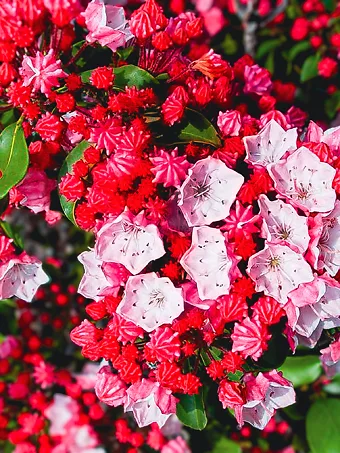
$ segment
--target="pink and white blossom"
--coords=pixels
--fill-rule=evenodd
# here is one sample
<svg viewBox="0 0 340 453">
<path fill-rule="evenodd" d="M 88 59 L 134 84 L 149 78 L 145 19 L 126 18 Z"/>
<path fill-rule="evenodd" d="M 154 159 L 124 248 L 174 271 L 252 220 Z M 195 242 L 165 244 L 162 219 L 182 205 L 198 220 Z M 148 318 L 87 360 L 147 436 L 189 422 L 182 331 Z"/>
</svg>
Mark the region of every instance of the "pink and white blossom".
<svg viewBox="0 0 340 453">
<path fill-rule="evenodd" d="M 103 366 L 97 374 L 97 377 L 94 389 L 97 396 L 100 401 L 110 406 L 116 407 L 124 404 L 126 400 L 126 395 L 127 385 L 120 379 L 118 375 L 112 373 L 109 366 Z"/>
<path fill-rule="evenodd" d="M 117 308 L 117 313 L 127 320 L 149 332 L 164 324 L 169 324 L 181 314 L 184 309 L 184 303 L 181 289 L 175 287 L 169 278 L 165 277 L 158 277 L 156 273 L 149 273 L 130 277 L 127 282 L 124 296 Z"/>
<path fill-rule="evenodd" d="M 335 174 L 335 169 L 328 164 L 323 162 L 313 153 L 303 146 L 286 158 L 268 168 L 269 173 L 274 182 L 275 189 L 294 206 L 306 212 L 326 212 L 331 211 L 334 207 L 336 196 L 335 190 L 331 187 Z"/>
<path fill-rule="evenodd" d="M 120 47 L 126 44 L 133 36 L 129 28 L 128 22 L 125 17 L 125 13 L 124 8 L 104 3 L 99 0 L 92 0 L 88 5 L 84 13 L 86 26 L 89 32 L 85 40 L 91 44 L 97 42 L 102 46 L 107 46 L 114 52 Z"/>
<path fill-rule="evenodd" d="M 193 230 L 191 247 L 186 251 L 181 260 L 180 263 L 186 271 L 196 283 L 199 297 L 204 301 L 206 299 L 215 299 L 218 297 L 229 293 L 230 285 L 230 273 L 232 266 L 232 259 L 229 257 L 223 234 L 217 229 L 205 226 L 201 227 L 195 227 Z"/>
<path fill-rule="evenodd" d="M 289 246 L 294 250 L 300 253 L 304 253 L 308 247 L 309 241 L 307 218 L 299 215 L 293 207 L 281 200 L 271 201 L 264 195 L 260 195 L 258 202 L 260 209 L 260 216 L 263 220 L 261 233 L 264 238 L 273 243 L 284 243 Z"/>
<path fill-rule="evenodd" d="M 289 293 L 298 287 L 302 283 L 310 282 L 314 279 L 311 267 L 304 259 L 302 255 L 295 252 L 287 246 L 275 244 L 267 243 L 264 249 L 250 257 L 247 270 L 248 274 L 256 284 L 256 289 L 258 292 L 263 291 L 265 295 L 272 297 L 281 303 L 287 302 Z"/>
<path fill-rule="evenodd" d="M 307 141 L 319 143 L 319 142 L 327 144 L 337 157 L 340 152 L 340 126 L 335 127 L 328 129 L 325 131 L 315 123 L 312 121 L 310 121 L 307 131 L 306 136 Z"/>
<path fill-rule="evenodd" d="M 149 426 L 152 423 L 157 423 L 160 428 L 162 427 L 172 414 L 176 413 L 176 398 L 172 395 L 171 391 L 160 386 L 158 382 L 143 378 L 141 381 L 130 386 L 127 391 L 127 400 L 124 407 L 125 412 L 132 411 L 135 419 L 139 427 Z"/>
<path fill-rule="evenodd" d="M 274 119 L 271 119 L 258 134 L 244 137 L 243 140 L 246 151 L 246 157 L 248 161 L 255 165 L 266 166 L 278 162 L 284 155 L 287 151 L 296 149 L 297 143 L 297 132 L 296 128 L 285 131 Z"/>
<path fill-rule="evenodd" d="M 142 271 L 150 262 L 163 256 L 165 251 L 161 237 L 157 226 L 149 223 L 142 212 L 135 216 L 127 210 L 115 219 L 105 223 L 97 234 L 97 238 L 95 246 L 95 253 L 97 258 L 106 262 L 122 264 L 134 275 Z"/>
<path fill-rule="evenodd" d="M 178 149 L 177 147 L 170 152 L 162 149 L 158 151 L 155 157 L 150 157 L 150 160 L 154 166 L 151 171 L 155 176 L 154 183 L 163 183 L 164 187 L 179 187 L 184 179 L 187 177 L 187 171 L 192 165 L 186 160 L 186 156 L 178 156 Z"/>
<path fill-rule="evenodd" d="M 240 112 L 236 110 L 228 110 L 224 112 L 219 112 L 217 120 L 217 124 L 220 130 L 224 136 L 235 136 L 239 135 L 239 132 L 241 128 L 242 124 Z"/>
<path fill-rule="evenodd" d="M 227 217 L 238 192 L 242 185 L 244 180 L 243 176 L 227 167 L 223 162 L 218 159 L 208 157 L 197 162 L 188 172 L 188 176 L 180 188 L 180 196 L 178 204 L 189 226 L 208 225 L 215 221 L 221 220 Z"/>
<path fill-rule="evenodd" d="M 324 369 L 327 377 L 331 378 L 340 372 L 340 340 L 339 338 L 332 343 L 331 343 L 329 347 L 320 350 L 321 355 L 320 359 Z"/>
<path fill-rule="evenodd" d="M 34 91 L 40 91 L 47 96 L 52 92 L 52 88 L 59 87 L 60 85 L 59 79 L 67 77 L 67 73 L 61 69 L 61 61 L 56 59 L 53 48 L 45 56 L 41 51 L 36 52 L 35 58 L 27 55 L 24 55 L 21 68 L 20 69 L 20 73 L 23 79 L 23 86 L 32 86 Z"/>
<path fill-rule="evenodd" d="M 85 272 L 79 284 L 78 288 L 78 292 L 85 297 L 91 299 L 98 300 L 105 295 L 110 293 L 114 293 L 114 291 L 106 277 L 102 269 L 103 262 L 95 257 L 95 254 L 93 250 L 89 250 L 81 253 L 78 257 L 78 259 L 84 267 Z M 118 292 L 119 288 L 120 287 L 116 288 L 116 293 Z"/>
</svg>

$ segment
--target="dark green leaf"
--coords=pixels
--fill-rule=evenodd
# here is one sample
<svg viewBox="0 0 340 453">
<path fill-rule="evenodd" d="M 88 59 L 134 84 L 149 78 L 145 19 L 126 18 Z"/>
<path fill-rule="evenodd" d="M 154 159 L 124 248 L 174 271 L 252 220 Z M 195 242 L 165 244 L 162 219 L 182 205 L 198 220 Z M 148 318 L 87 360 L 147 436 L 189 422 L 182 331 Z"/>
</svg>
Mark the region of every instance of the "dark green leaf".
<svg viewBox="0 0 340 453">
<path fill-rule="evenodd" d="M 280 46 L 282 42 L 281 38 L 275 38 L 277 39 L 266 40 L 261 43 L 258 48 L 256 54 L 256 59 L 260 59 L 267 55 L 269 52 L 273 51 L 278 47 Z"/>
<path fill-rule="evenodd" d="M 125 60 L 127 60 L 129 56 L 130 56 L 134 49 L 134 46 L 130 46 L 130 47 L 118 49 L 117 50 L 116 52 L 120 59 Z"/>
<path fill-rule="evenodd" d="M 307 440 L 312 453 L 339 453 L 340 439 L 340 400 L 336 399 L 324 399 L 314 402 L 307 414 L 306 427 Z"/>
<path fill-rule="evenodd" d="M 332 96 L 327 99 L 325 103 L 325 111 L 328 117 L 331 119 L 335 116 L 337 112 L 340 108 L 340 90 L 335 92 Z"/>
<path fill-rule="evenodd" d="M 264 66 L 268 69 L 271 74 L 274 74 L 275 66 L 275 56 L 274 51 L 271 51 L 268 55 L 265 62 Z"/>
<path fill-rule="evenodd" d="M 328 12 L 332 12 L 335 11 L 336 5 L 336 0 L 322 0 L 322 4 L 323 3 L 325 7 Z"/>
<path fill-rule="evenodd" d="M 23 129 L 19 120 L 18 122 L 7 126 L 2 132 L 0 136 L 0 199 L 7 195 L 10 189 L 21 181 L 25 175 L 28 167 L 29 158 L 28 155 L 28 151 Z"/>
<path fill-rule="evenodd" d="M 69 153 L 62 166 L 60 170 L 58 178 L 58 182 L 60 182 L 61 178 L 68 173 L 72 173 L 72 165 L 76 162 L 82 159 L 85 151 L 91 146 L 88 142 L 84 140 L 80 143 Z M 59 195 L 60 197 L 60 203 L 63 210 L 66 216 L 73 224 L 77 226 L 74 210 L 75 210 L 76 202 L 67 201 L 63 195 Z"/>
<path fill-rule="evenodd" d="M 185 114 L 185 118 L 180 126 L 180 131 L 178 135 L 179 140 L 185 143 L 194 142 L 207 144 L 212 145 L 217 147 L 220 146 L 221 142 L 216 130 L 212 124 L 203 115 L 196 111 L 190 109 L 186 109 Z"/>
<path fill-rule="evenodd" d="M 287 357 L 284 363 L 280 368 L 283 373 L 284 377 L 293 383 L 294 387 L 297 387 L 313 383 L 321 374 L 322 368 L 320 360 L 318 356 L 307 356 Z"/>
<path fill-rule="evenodd" d="M 294 60 L 300 53 L 310 49 L 311 46 L 309 41 L 301 41 L 291 47 L 287 54 L 287 58 L 290 62 Z"/>
<path fill-rule="evenodd" d="M 4 128 L 16 122 L 17 120 L 16 116 L 15 115 L 15 110 L 13 109 L 9 109 L 11 110 L 8 110 L 1 115 L 1 124 Z"/>
<path fill-rule="evenodd" d="M 318 64 L 321 58 L 319 54 L 314 54 L 316 55 L 311 55 L 305 60 L 301 70 L 300 78 L 300 82 L 303 83 L 312 79 L 318 76 Z"/>
<path fill-rule="evenodd" d="M 191 428 L 196 430 L 200 430 L 204 429 L 207 423 L 202 393 L 195 395 L 190 395 L 184 394 L 180 395 L 180 400 L 177 406 L 177 415 L 180 421 L 185 425 Z"/>
<path fill-rule="evenodd" d="M 211 453 L 241 453 L 242 451 L 240 445 L 239 445 L 235 442 L 225 437 L 221 437 L 216 443 Z"/>
</svg>

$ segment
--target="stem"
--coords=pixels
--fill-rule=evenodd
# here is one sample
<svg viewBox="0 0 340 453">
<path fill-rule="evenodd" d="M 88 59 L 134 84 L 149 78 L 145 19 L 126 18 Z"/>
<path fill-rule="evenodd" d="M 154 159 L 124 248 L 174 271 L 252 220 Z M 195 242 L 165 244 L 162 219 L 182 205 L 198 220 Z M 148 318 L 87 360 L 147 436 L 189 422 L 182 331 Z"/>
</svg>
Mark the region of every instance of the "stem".
<svg viewBox="0 0 340 453">
<path fill-rule="evenodd" d="M 82 45 L 78 51 L 69 61 L 66 65 L 66 67 L 70 66 L 76 62 L 79 58 L 83 51 L 90 45 L 89 43 L 85 41 L 83 45 Z"/>
</svg>

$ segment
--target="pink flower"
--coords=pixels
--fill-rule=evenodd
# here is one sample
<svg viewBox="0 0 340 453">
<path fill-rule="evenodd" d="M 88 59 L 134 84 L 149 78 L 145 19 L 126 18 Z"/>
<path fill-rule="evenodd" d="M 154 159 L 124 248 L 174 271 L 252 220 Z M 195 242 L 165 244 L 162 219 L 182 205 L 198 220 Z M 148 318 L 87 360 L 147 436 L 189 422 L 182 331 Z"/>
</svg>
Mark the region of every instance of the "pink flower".
<svg viewBox="0 0 340 453">
<path fill-rule="evenodd" d="M 97 447 L 99 442 L 96 434 L 92 426 L 85 424 L 81 425 L 74 425 L 69 428 L 65 436 L 61 439 L 61 443 L 65 448 L 67 453 L 105 453 L 105 449 Z M 51 453 L 59 453 L 58 449 L 59 445 Z"/>
<path fill-rule="evenodd" d="M 177 437 L 171 440 L 167 443 L 160 449 L 161 453 L 191 453 L 191 451 L 188 445 L 184 439 L 180 436 L 177 436 Z"/>
<path fill-rule="evenodd" d="M 182 284 L 183 297 L 185 302 L 191 305 L 201 309 L 203 310 L 207 310 L 213 305 L 217 302 L 216 301 L 211 299 L 207 299 L 203 300 L 199 297 L 196 283 L 192 281 L 190 281 Z"/>
<path fill-rule="evenodd" d="M 219 112 L 217 120 L 217 124 L 220 130 L 224 136 L 238 136 L 242 125 L 240 113 L 236 110 L 228 110 L 224 112 Z"/>
<path fill-rule="evenodd" d="M 162 362 L 167 361 L 171 362 L 179 358 L 180 354 L 180 349 L 181 343 L 178 337 L 179 334 L 168 327 L 158 327 L 150 336 L 150 341 L 146 345 L 144 350 L 147 357 L 148 361 L 155 361 Z"/>
<path fill-rule="evenodd" d="M 213 222 L 221 220 L 228 216 L 231 206 L 235 200 L 237 194 L 242 185 L 244 180 L 243 176 L 230 169 L 221 161 L 212 157 L 208 157 L 197 162 L 188 172 L 189 176 L 185 180 L 180 189 L 180 198 L 178 204 L 189 226 L 208 225 Z"/>
<path fill-rule="evenodd" d="M 97 363 L 93 363 L 89 362 L 87 364 L 86 362 L 80 373 L 74 373 L 73 376 L 74 376 L 76 380 L 78 385 L 84 390 L 91 390 L 94 388 L 97 378 L 97 372 L 99 371 L 100 367 Z"/>
<path fill-rule="evenodd" d="M 291 205 L 287 204 L 280 200 L 271 201 L 264 195 L 260 195 L 258 202 L 260 209 L 260 215 L 263 220 L 262 229 L 262 237 L 266 238 L 269 242 L 285 244 L 289 246 L 295 251 L 299 253 L 304 253 L 308 247 L 309 241 L 307 218 L 298 215 L 296 211 Z"/>
<path fill-rule="evenodd" d="M 325 269 L 330 276 L 335 276 L 340 268 L 340 203 L 337 199 L 334 209 L 326 217 L 319 214 L 309 221 L 311 226 L 310 233 L 311 238 L 310 247 L 310 254 L 309 254 L 312 265 L 318 270 Z"/>
<path fill-rule="evenodd" d="M 257 65 L 250 66 L 246 66 L 244 72 L 245 83 L 244 92 L 247 93 L 254 93 L 261 96 L 269 93 L 272 87 L 272 83 L 270 74 L 268 70 Z"/>
<path fill-rule="evenodd" d="M 221 31 L 225 24 L 226 24 L 226 20 L 223 13 L 222 9 L 214 5 L 213 7 L 201 13 L 204 22 L 204 26 L 206 30 L 210 36 L 214 36 Z M 206 0 L 201 1 L 201 3 L 205 3 Z"/>
<path fill-rule="evenodd" d="M 192 244 L 190 248 L 183 256 L 180 263 L 188 274 L 193 278 L 197 285 L 198 293 L 200 299 L 215 299 L 218 297 L 229 293 L 230 285 L 230 273 L 232 266 L 232 259 L 229 257 L 223 234 L 217 229 L 206 227 L 194 227 L 192 237 Z"/>
<path fill-rule="evenodd" d="M 24 206 L 30 209 L 35 213 L 37 213 L 45 211 L 46 213 L 50 212 L 50 196 L 51 192 L 56 186 L 56 181 L 48 178 L 44 172 L 30 167 L 23 181 L 15 187 L 21 196 L 20 205 Z"/>
<path fill-rule="evenodd" d="M 53 397 L 53 401 L 44 412 L 45 417 L 52 423 L 49 428 L 49 432 L 51 436 L 64 436 L 67 432 L 67 428 L 70 423 L 76 423 L 79 415 L 79 407 L 77 402 L 69 396 L 61 394 L 55 393 Z"/>
<path fill-rule="evenodd" d="M 9 298 L 15 295 L 16 296 L 28 302 L 31 302 L 39 286 L 48 282 L 49 278 L 42 268 L 42 263 L 37 258 L 28 256 L 24 251 L 21 255 L 13 257 L 8 261 L 0 265 L 0 298 L 3 299 Z"/>
<path fill-rule="evenodd" d="M 114 220 L 106 222 L 97 234 L 97 238 L 95 246 L 95 253 L 97 258 L 106 262 L 110 262 L 119 263 L 123 265 L 134 275 L 142 271 L 150 262 L 163 256 L 165 251 L 159 231 L 156 225 L 149 224 L 142 211 L 136 217 L 127 210 Z"/>
<path fill-rule="evenodd" d="M 250 257 L 248 265 L 247 272 L 256 284 L 256 291 L 263 291 L 265 295 L 272 297 L 281 303 L 287 302 L 289 293 L 303 283 L 311 282 L 313 278 L 312 270 L 301 254 L 295 252 L 286 246 L 273 244 L 268 243 L 263 250 Z"/>
<path fill-rule="evenodd" d="M 252 164 L 266 166 L 270 164 L 278 162 L 288 150 L 296 149 L 297 137 L 297 129 L 291 129 L 286 131 L 272 118 L 261 130 L 257 135 L 247 136 L 243 138 L 244 143 L 247 155 L 246 159 L 252 163 Z"/>
<path fill-rule="evenodd" d="M 28 86 L 32 85 L 34 91 L 40 91 L 48 96 L 52 92 L 52 88 L 61 86 L 58 79 L 66 77 L 68 74 L 61 69 L 61 60 L 56 60 L 54 52 L 52 49 L 45 55 L 38 50 L 35 57 L 24 55 L 21 68 L 20 69 L 20 73 L 23 79 L 23 85 Z"/>
<path fill-rule="evenodd" d="M 118 47 L 125 45 L 133 36 L 129 28 L 125 15 L 124 8 L 103 3 L 99 0 L 92 0 L 88 5 L 84 13 L 86 25 L 89 31 L 88 35 L 86 37 L 87 42 L 91 43 L 98 42 L 102 46 L 108 46 L 114 53 Z"/>
<path fill-rule="evenodd" d="M 127 391 L 127 401 L 124 408 L 125 412 L 132 411 L 135 419 L 139 427 L 147 426 L 155 422 L 161 428 L 172 414 L 176 412 L 176 398 L 171 393 L 171 391 L 162 387 L 158 383 L 151 380 L 143 378 L 141 381 L 130 386 Z"/>
<path fill-rule="evenodd" d="M 109 366 L 103 366 L 97 374 L 97 377 L 94 389 L 97 396 L 100 401 L 110 406 L 116 407 L 124 404 L 126 400 L 126 392 L 127 386 L 117 375 L 112 373 Z"/>
<path fill-rule="evenodd" d="M 338 154 L 340 149 L 340 126 L 335 127 L 328 129 L 325 131 L 315 123 L 312 121 L 310 121 L 307 131 L 306 136 L 306 141 L 314 142 L 316 143 L 321 142 L 327 144 L 332 151 L 336 154 Z"/>
<path fill-rule="evenodd" d="M 126 319 L 143 328 L 145 331 L 150 332 L 164 324 L 169 324 L 181 314 L 184 309 L 184 303 L 181 289 L 175 288 L 173 284 L 169 278 L 165 277 L 160 278 L 154 273 L 142 274 L 137 276 L 133 276 L 128 279 L 123 299 L 117 307 L 117 313 Z"/>
<path fill-rule="evenodd" d="M 239 406 L 235 411 L 235 416 L 241 427 L 245 421 L 259 429 L 264 429 L 273 415 L 275 414 L 276 410 L 294 404 L 295 400 L 295 393 L 292 384 L 279 373 L 275 370 L 265 373 L 259 373 L 256 377 L 249 373 L 244 376 L 244 382 L 246 386 L 247 401 L 243 406 Z"/>
<path fill-rule="evenodd" d="M 19 343 L 17 339 L 13 336 L 9 335 L 10 336 L 6 336 L 0 344 L 0 359 L 4 359 L 11 356 L 12 351 L 16 349 L 19 345 Z"/>
<path fill-rule="evenodd" d="M 255 225 L 259 220 L 259 216 L 254 214 L 252 205 L 247 206 L 246 208 L 237 200 L 236 200 L 234 209 L 232 209 L 228 217 L 224 220 L 224 224 L 221 229 L 229 239 L 234 239 L 239 237 L 248 236 L 255 233 L 259 233 L 259 228 Z"/>
<path fill-rule="evenodd" d="M 186 159 L 186 156 L 178 156 L 178 148 L 173 149 L 170 153 L 162 149 L 158 151 L 156 157 L 150 158 L 150 160 L 154 166 L 151 171 L 155 176 L 154 183 L 163 183 L 164 187 L 179 187 L 181 183 L 187 176 L 187 172 L 191 165 Z"/>
<path fill-rule="evenodd" d="M 97 301 L 106 295 L 117 295 L 122 283 L 123 283 L 119 277 L 122 274 L 119 265 L 115 265 L 112 263 L 107 263 L 110 267 L 115 266 L 112 273 L 115 274 L 116 280 L 115 282 L 111 281 L 108 276 L 104 271 L 104 264 L 101 260 L 96 258 L 94 250 L 82 252 L 78 257 L 78 260 L 84 265 L 85 272 L 78 286 L 78 292 L 87 298 L 93 299 Z M 107 271 L 107 266 L 105 268 Z"/>
<path fill-rule="evenodd" d="M 301 147 L 287 158 L 273 165 L 268 168 L 269 173 L 274 182 L 274 186 L 279 193 L 289 200 L 292 205 L 301 209 L 306 212 L 326 212 L 332 210 L 334 207 L 336 196 L 335 190 L 331 187 L 335 174 L 335 169 L 328 164 L 321 162 L 319 158 L 305 147 Z"/>
<path fill-rule="evenodd" d="M 117 149 L 118 140 L 124 130 L 121 126 L 120 122 L 115 118 L 107 118 L 105 121 L 97 122 L 95 127 L 91 128 L 91 132 L 90 141 L 94 143 L 101 149 L 105 149 L 108 155 Z"/>
<path fill-rule="evenodd" d="M 247 317 L 240 323 L 235 323 L 234 329 L 231 338 L 233 341 L 232 352 L 239 352 L 243 358 L 251 357 L 253 360 L 257 361 L 268 347 L 268 342 L 271 337 L 265 325 L 263 324 L 256 318 L 251 319 Z"/>
<path fill-rule="evenodd" d="M 340 337 L 337 340 L 330 344 L 331 345 L 327 348 L 320 350 L 321 354 L 321 358 L 320 359 L 324 368 L 327 377 L 332 378 L 336 374 L 340 372 Z"/>
</svg>

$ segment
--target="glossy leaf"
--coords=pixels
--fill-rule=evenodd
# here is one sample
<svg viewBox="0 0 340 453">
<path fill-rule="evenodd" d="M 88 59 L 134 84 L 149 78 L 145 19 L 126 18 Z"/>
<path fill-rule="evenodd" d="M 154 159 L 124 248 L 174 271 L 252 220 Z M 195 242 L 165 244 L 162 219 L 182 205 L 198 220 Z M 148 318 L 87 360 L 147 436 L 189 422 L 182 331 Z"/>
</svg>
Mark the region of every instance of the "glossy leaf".
<svg viewBox="0 0 340 453">
<path fill-rule="evenodd" d="M 207 423 L 202 393 L 194 395 L 190 395 L 184 394 L 180 396 L 180 400 L 177 406 L 177 416 L 182 423 L 187 426 L 193 429 L 198 430 L 203 430 Z"/>
<path fill-rule="evenodd" d="M 27 171 L 29 160 L 28 150 L 22 126 L 20 120 L 17 123 L 11 124 L 4 129 L 0 135 L 0 199 L 6 196 L 10 189 L 20 182 L 24 177 Z"/>
<path fill-rule="evenodd" d="M 23 239 L 20 233 L 20 229 L 18 226 L 10 224 L 10 223 L 0 220 L 0 226 L 3 231 L 9 238 L 13 239 L 14 244 L 18 247 L 24 250 L 24 246 Z"/>
<path fill-rule="evenodd" d="M 119 67 L 113 69 L 115 75 L 114 82 L 114 87 L 123 89 L 127 86 L 134 86 L 140 89 L 148 86 L 155 85 L 159 84 L 159 81 L 148 72 L 136 66 L 132 65 L 127 65 Z M 83 82 L 89 83 L 92 70 L 88 70 L 80 74 Z"/>
<path fill-rule="evenodd" d="M 318 64 L 321 58 L 319 54 L 314 54 L 316 55 L 310 55 L 305 61 L 302 67 L 300 77 L 300 82 L 303 83 L 308 81 L 318 76 Z"/>
<path fill-rule="evenodd" d="M 216 443 L 211 453 L 241 453 L 242 451 L 240 445 L 239 445 L 235 442 L 225 437 L 221 437 Z"/>
<path fill-rule="evenodd" d="M 190 109 L 186 109 L 185 114 L 185 120 L 181 123 L 180 127 L 180 131 L 178 135 L 179 140 L 186 143 L 193 142 L 207 144 L 212 145 L 218 147 L 221 143 L 220 139 L 216 130 L 210 121 L 206 119 L 203 115 L 196 111 Z"/>
<path fill-rule="evenodd" d="M 256 59 L 260 59 L 267 55 L 269 52 L 273 51 L 282 44 L 282 40 L 279 38 L 275 39 L 272 39 L 263 41 L 259 46 L 256 53 Z"/>
<path fill-rule="evenodd" d="M 335 376 L 334 377 L 331 382 L 323 387 L 324 391 L 330 394 L 335 395 L 340 395 L 340 374 L 339 374 Z"/>
<path fill-rule="evenodd" d="M 91 146 L 88 142 L 84 140 L 80 143 L 69 153 L 62 166 L 60 170 L 58 178 L 58 182 L 60 182 L 61 178 L 68 173 L 72 173 L 72 165 L 76 162 L 82 159 L 85 151 Z M 77 226 L 74 210 L 77 202 L 67 201 L 63 195 L 59 194 L 61 206 L 66 216 L 73 224 Z"/>
<path fill-rule="evenodd" d="M 311 453 L 339 453 L 340 437 L 340 400 L 336 399 L 323 399 L 314 402 L 307 414 L 306 427 L 307 440 L 311 451 Z"/>
<path fill-rule="evenodd" d="M 287 357 L 284 363 L 280 368 L 283 373 L 284 377 L 293 383 L 294 387 L 298 387 L 309 384 L 313 383 L 321 374 L 322 370 L 322 366 L 319 357 L 310 355 L 311 356 L 293 357 Z"/>
</svg>

